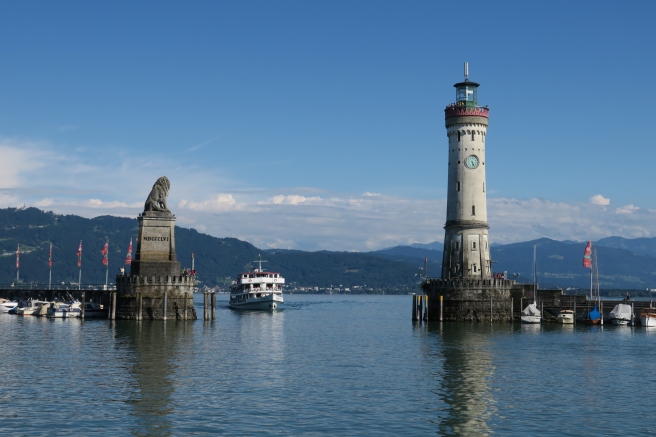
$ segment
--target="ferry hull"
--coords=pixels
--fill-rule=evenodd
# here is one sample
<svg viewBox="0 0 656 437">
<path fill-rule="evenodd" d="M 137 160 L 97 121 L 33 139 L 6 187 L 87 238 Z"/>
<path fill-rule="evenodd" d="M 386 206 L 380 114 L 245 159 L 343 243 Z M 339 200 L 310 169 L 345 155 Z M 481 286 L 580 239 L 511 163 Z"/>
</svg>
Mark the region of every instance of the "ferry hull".
<svg viewBox="0 0 656 437">
<path fill-rule="evenodd" d="M 245 310 L 262 310 L 271 311 L 276 310 L 283 301 L 282 296 L 271 295 L 258 298 L 250 298 L 242 302 L 235 302 L 231 299 L 229 306 L 234 309 Z"/>
</svg>

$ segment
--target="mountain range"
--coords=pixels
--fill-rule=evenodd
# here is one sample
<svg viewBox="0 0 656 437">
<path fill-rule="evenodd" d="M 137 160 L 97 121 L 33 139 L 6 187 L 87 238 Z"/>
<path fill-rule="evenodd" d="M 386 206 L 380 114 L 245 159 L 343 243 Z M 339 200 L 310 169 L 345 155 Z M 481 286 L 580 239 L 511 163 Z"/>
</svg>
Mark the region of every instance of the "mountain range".
<svg viewBox="0 0 656 437">
<path fill-rule="evenodd" d="M 417 291 L 423 276 L 439 277 L 441 273 L 442 244 L 438 242 L 395 247 L 364 253 L 323 251 L 313 252 L 279 249 L 259 249 L 247 242 L 232 238 L 217 238 L 186 228 L 176 227 L 176 247 L 178 259 L 184 267 L 191 267 L 191 253 L 201 284 L 211 287 L 225 287 L 235 275 L 250 268 L 251 262 L 262 255 L 267 270 L 280 272 L 286 279 L 289 288 L 307 288 L 314 291 L 338 290 L 359 293 L 405 293 Z M 33 208 L 0 208 L 0 285 L 15 283 L 17 274 L 21 283 L 48 284 L 48 263 L 50 244 L 53 245 L 52 268 L 52 283 L 72 284 L 78 280 L 77 249 L 82 243 L 82 284 L 104 284 L 106 272 L 111 285 L 120 267 L 124 266 L 129 240 L 133 239 L 135 252 L 139 225 L 136 219 L 105 216 L 88 219 L 72 215 L 60 215 Z M 582 257 L 586 242 L 560 241 L 544 238 L 533 241 L 490 246 L 494 272 L 504 272 L 522 282 L 533 283 L 533 245 L 537 246 L 537 281 L 541 288 L 590 289 L 590 270 L 582 267 Z M 627 239 L 619 237 L 608 237 L 592 243 L 597 250 L 600 288 L 642 290 L 656 288 L 656 238 Z M 101 249 L 109 239 L 109 270 L 102 265 Z M 16 270 L 15 255 L 20 244 L 20 268 Z"/>
</svg>

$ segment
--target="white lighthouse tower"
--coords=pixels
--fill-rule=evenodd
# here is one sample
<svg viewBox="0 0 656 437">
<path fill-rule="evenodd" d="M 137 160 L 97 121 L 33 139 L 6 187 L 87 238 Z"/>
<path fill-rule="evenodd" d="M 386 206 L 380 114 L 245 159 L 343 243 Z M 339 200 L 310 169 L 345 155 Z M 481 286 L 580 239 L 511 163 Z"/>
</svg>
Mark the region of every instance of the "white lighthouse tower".
<svg viewBox="0 0 656 437">
<path fill-rule="evenodd" d="M 478 83 L 468 81 L 468 64 L 464 63 L 464 81 L 455 84 L 456 92 L 456 102 L 445 108 L 445 119 L 448 141 L 448 181 L 447 212 L 442 269 L 442 279 L 490 279 L 492 275 L 489 246 L 486 195 L 486 132 L 488 124 L 488 108 L 478 106 L 477 95 Z"/>
</svg>

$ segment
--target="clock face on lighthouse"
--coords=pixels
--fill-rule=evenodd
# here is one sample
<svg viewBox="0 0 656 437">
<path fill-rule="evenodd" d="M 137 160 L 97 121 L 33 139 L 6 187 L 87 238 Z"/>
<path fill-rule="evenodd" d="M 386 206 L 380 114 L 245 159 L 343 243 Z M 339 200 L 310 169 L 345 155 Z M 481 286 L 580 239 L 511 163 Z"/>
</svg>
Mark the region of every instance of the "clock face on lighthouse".
<svg viewBox="0 0 656 437">
<path fill-rule="evenodd" d="M 468 169 L 473 169 L 477 168 L 479 164 L 479 160 L 477 156 L 475 155 L 469 155 L 469 156 L 465 158 L 464 163 L 465 167 L 470 168 Z"/>
</svg>

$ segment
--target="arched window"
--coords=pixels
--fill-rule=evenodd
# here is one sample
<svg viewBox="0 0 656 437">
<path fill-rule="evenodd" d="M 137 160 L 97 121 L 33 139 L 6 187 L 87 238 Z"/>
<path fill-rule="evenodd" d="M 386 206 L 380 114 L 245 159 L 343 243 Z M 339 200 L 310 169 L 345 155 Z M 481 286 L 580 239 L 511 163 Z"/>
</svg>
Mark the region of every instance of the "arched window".
<svg viewBox="0 0 656 437">
<path fill-rule="evenodd" d="M 475 133 L 476 132 L 472 131 L 471 136 L 471 140 L 474 141 L 475 141 Z"/>
<path fill-rule="evenodd" d="M 458 132 L 458 141 L 462 140 L 461 139 L 461 135 L 459 130 Z"/>
<path fill-rule="evenodd" d="M 458 180 L 457 185 L 457 190 L 459 193 L 460 189 L 460 183 Z"/>
</svg>

